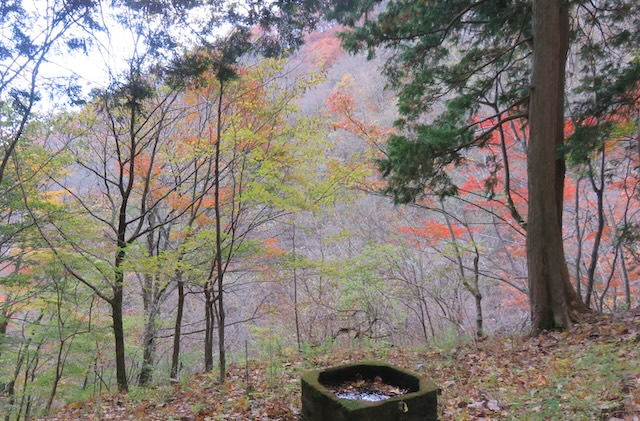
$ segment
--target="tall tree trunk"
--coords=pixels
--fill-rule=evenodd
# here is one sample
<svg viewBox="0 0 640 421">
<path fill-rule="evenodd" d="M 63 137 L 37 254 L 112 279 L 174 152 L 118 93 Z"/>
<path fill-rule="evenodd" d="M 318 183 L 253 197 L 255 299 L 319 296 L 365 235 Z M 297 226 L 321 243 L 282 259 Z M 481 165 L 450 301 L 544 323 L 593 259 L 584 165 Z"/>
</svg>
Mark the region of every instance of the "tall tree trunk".
<svg viewBox="0 0 640 421">
<path fill-rule="evenodd" d="M 54 377 L 52 381 L 51 391 L 47 400 L 45 407 L 45 414 L 49 415 L 57 390 L 59 384 L 63 374 L 65 362 L 64 361 L 66 357 L 63 355 L 64 353 L 65 340 L 63 340 L 59 343 L 58 348 Z"/>
<path fill-rule="evenodd" d="M 639 157 L 640 157 L 640 109 L 638 110 L 637 119 L 637 123 L 638 131 L 636 141 L 637 141 L 636 144 Z"/>
<path fill-rule="evenodd" d="M 178 269 L 175 278 L 177 285 L 178 295 L 178 299 L 175 323 L 174 328 L 174 333 L 171 365 L 170 374 L 170 382 L 178 382 L 179 378 L 180 362 L 180 354 L 181 326 L 184 314 L 185 292 L 185 288 L 184 273 L 182 269 Z M 196 204 L 191 212 L 191 216 L 187 225 L 186 230 L 187 234 L 185 238 L 185 243 L 191 236 L 192 230 L 192 226 L 195 220 L 198 206 Z M 185 252 L 182 250 L 179 255 L 177 260 L 178 264 L 177 267 L 179 267 L 184 258 Z"/>
<path fill-rule="evenodd" d="M 204 289 L 205 301 L 205 332 L 204 351 L 205 371 L 208 372 L 213 370 L 213 332 L 215 324 L 215 314 L 214 305 L 215 301 L 213 288 L 214 288 L 212 283 L 209 279 L 205 285 Z"/>
<path fill-rule="evenodd" d="M 165 288 L 158 286 L 158 282 L 157 275 L 149 274 L 144 274 L 142 285 L 143 311 L 146 319 L 143 334 L 142 345 L 143 343 L 143 358 L 141 370 L 139 374 L 138 383 L 139 387 L 144 387 L 151 383 L 153 377 L 155 348 L 156 324 L 156 317 L 160 303 L 159 303 Z M 159 244 L 161 240 L 161 234 L 158 234 L 157 239 L 155 229 L 158 225 L 156 211 L 149 211 L 148 218 L 149 232 L 146 236 L 146 245 L 149 256 L 159 256 Z M 148 203 L 149 208 L 153 207 L 152 203 Z"/>
<path fill-rule="evenodd" d="M 593 165 L 589 162 L 590 179 L 592 187 L 597 199 L 597 226 L 596 233 L 591 254 L 591 258 L 587 273 L 588 275 L 587 289 L 584 302 L 587 307 L 591 307 L 591 300 L 595 283 L 595 276 L 600 249 L 600 245 L 602 238 L 605 224 L 604 205 L 605 171 L 605 150 L 603 145 L 600 149 L 600 173 L 598 179 L 599 185 L 596 183 Z"/>
<path fill-rule="evenodd" d="M 4 337 L 6 336 L 7 331 L 10 317 L 8 309 L 8 304 L 10 299 L 11 298 L 7 297 L 1 312 L 0 313 L 0 357 L 2 356 L 3 350 Z"/>
<path fill-rule="evenodd" d="M 533 0 L 533 29 L 534 39 L 532 84 L 529 114 L 530 137 L 527 162 L 529 197 L 527 240 L 527 261 L 532 329 L 534 334 L 547 329 L 569 327 L 577 312 L 585 310 L 571 283 L 562 242 L 562 212 L 565 166 L 564 158 L 558 155 L 559 146 L 563 143 L 565 70 L 569 39 L 568 0 Z"/>
<path fill-rule="evenodd" d="M 125 346 L 124 341 L 123 316 L 123 294 L 122 279 L 118 279 L 113 289 L 113 298 L 111 302 L 112 316 L 115 345 L 116 369 L 116 377 L 119 392 L 128 392 L 128 384 L 126 372 Z M 121 274 L 118 278 L 122 278 Z"/>
<path fill-rule="evenodd" d="M 297 254 L 296 245 L 296 220 L 295 215 L 292 220 L 292 242 L 293 260 L 294 258 L 293 267 L 293 276 L 294 298 L 294 315 L 295 323 L 296 339 L 298 350 L 298 352 L 302 352 L 302 346 L 300 328 L 299 314 L 298 301 L 298 281 L 296 263 L 296 252 Z"/>
<path fill-rule="evenodd" d="M 425 343 L 429 343 L 429 336 L 428 332 L 430 332 L 432 338 L 435 338 L 435 330 L 429 308 L 429 305 L 420 286 L 418 286 L 417 289 L 419 309 L 420 311 L 418 315 L 422 329 Z M 427 327 L 429 327 L 429 331 L 427 331 Z"/>
<path fill-rule="evenodd" d="M 218 319 L 219 370 L 220 378 L 220 383 L 225 383 L 226 365 L 225 334 L 225 309 L 224 304 L 223 281 L 224 275 L 222 261 L 222 236 L 221 215 L 220 192 L 221 187 L 220 172 L 222 124 L 224 89 L 224 83 L 220 79 L 220 87 L 217 111 L 217 128 L 215 150 L 214 175 L 214 197 L 215 203 L 214 207 L 215 215 L 216 241 L 216 257 L 215 255 L 217 288 L 216 306 Z"/>
<path fill-rule="evenodd" d="M 595 299 L 595 293 L 594 296 L 594 302 L 597 306 L 597 310 L 601 312 L 604 311 L 604 301 L 609 290 L 611 286 L 611 283 L 615 275 L 616 270 L 617 266 L 617 261 L 620 255 L 620 247 L 616 247 L 613 261 L 611 265 L 611 271 L 608 276 L 603 290 L 598 300 Z M 612 310 L 616 312 L 616 302 L 617 304 L 616 294 L 614 294 L 613 300 L 613 306 Z"/>
<path fill-rule="evenodd" d="M 31 338 L 28 339 L 26 347 L 21 347 L 18 351 L 17 357 L 17 361 L 15 366 L 12 379 L 8 382 L 2 385 L 3 386 L 1 390 L 8 398 L 8 407 L 10 411 L 5 414 L 4 421 L 10 421 L 12 412 L 15 412 L 14 407 L 16 401 L 15 390 L 15 386 L 21 371 L 24 361 L 26 353 L 30 344 Z"/>
<path fill-rule="evenodd" d="M 180 361 L 181 326 L 184 314 L 185 292 L 185 288 L 184 273 L 182 269 L 178 269 L 175 278 L 177 285 L 178 295 L 178 299 L 175 323 L 174 328 L 174 333 L 172 355 L 170 374 L 170 382 L 177 383 L 179 379 Z M 187 234 L 185 238 L 185 242 L 191 237 L 192 229 L 192 225 L 195 220 L 198 206 L 196 205 L 192 210 L 191 216 L 187 225 L 186 230 Z M 177 260 L 178 264 L 177 267 L 180 267 L 180 262 L 182 262 L 185 254 L 185 252 L 181 251 Z"/>
<path fill-rule="evenodd" d="M 476 337 L 481 338 L 484 336 L 483 322 L 482 299 L 483 298 L 479 288 L 479 253 L 478 248 L 474 246 L 475 250 L 475 254 L 473 262 L 474 268 L 474 275 L 473 294 L 475 302 L 476 312 Z"/>
<path fill-rule="evenodd" d="M 184 290 L 184 282 L 181 274 L 179 274 L 177 283 L 178 291 L 178 300 L 174 331 L 173 345 L 171 369 L 170 374 L 170 382 L 178 382 L 179 378 L 179 362 L 180 352 L 181 330 L 181 325 L 183 317 L 183 313 L 185 297 Z"/>
<path fill-rule="evenodd" d="M 476 337 L 480 338 L 484 335 L 483 330 L 482 296 L 479 286 L 479 250 L 474 246 L 475 255 L 474 258 L 474 285 L 469 284 L 466 275 L 462 258 L 462 251 L 459 247 L 457 241 L 450 219 L 450 217 L 446 210 L 442 201 L 441 200 L 440 204 L 448 229 L 451 238 L 455 253 L 462 284 L 466 290 L 472 294 L 474 298 L 476 311 Z M 467 226 L 467 231 L 473 243 L 473 238 L 471 232 Z"/>
<path fill-rule="evenodd" d="M 143 338 L 143 356 L 142 367 L 139 376 L 138 383 L 140 387 L 144 387 L 151 383 L 153 376 L 155 346 L 156 326 L 155 326 L 157 310 L 157 302 L 156 304 L 153 299 L 147 311 L 147 318 L 144 329 Z"/>
<path fill-rule="evenodd" d="M 116 369 L 116 377 L 119 392 L 128 392 L 128 382 L 126 372 L 125 345 L 124 340 L 123 315 L 123 299 L 124 273 L 122 267 L 125 257 L 125 252 L 124 247 L 126 243 L 122 240 L 118 240 L 119 245 L 115 260 L 115 281 L 112 287 L 113 296 L 109 303 L 111 304 L 113 326 L 115 345 Z M 124 237 L 124 230 L 120 234 Z"/>
<path fill-rule="evenodd" d="M 575 205 L 574 212 L 575 214 L 574 219 L 576 236 L 577 252 L 575 262 L 576 267 L 575 272 L 575 278 L 576 292 L 579 298 L 582 299 L 581 282 L 582 275 L 581 272 L 584 232 L 582 229 L 579 218 L 580 206 L 580 185 L 582 178 L 580 175 L 576 181 Z"/>
<path fill-rule="evenodd" d="M 623 283 L 625 294 L 625 304 L 627 309 L 631 308 L 632 301 L 631 300 L 631 295 L 630 282 L 626 266 L 625 259 L 624 249 L 620 245 L 616 246 L 619 248 L 620 254 L 621 273 L 622 275 Z"/>
</svg>

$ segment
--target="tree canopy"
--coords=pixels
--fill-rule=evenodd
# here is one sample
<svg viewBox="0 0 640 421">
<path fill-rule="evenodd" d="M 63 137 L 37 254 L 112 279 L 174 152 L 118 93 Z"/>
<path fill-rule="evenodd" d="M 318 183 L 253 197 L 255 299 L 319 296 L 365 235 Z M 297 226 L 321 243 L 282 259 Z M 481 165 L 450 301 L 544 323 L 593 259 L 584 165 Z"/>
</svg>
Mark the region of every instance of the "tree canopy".
<svg viewBox="0 0 640 421">
<path fill-rule="evenodd" d="M 531 152 L 528 175 L 530 185 L 550 183 L 556 186 L 539 196 L 531 195 L 528 221 L 522 221 L 517 212 L 511 212 L 521 226 L 547 226 L 548 218 L 531 211 L 537 206 L 555 208 L 560 225 L 551 238 L 529 232 L 528 251 L 532 259 L 534 247 L 551 247 L 550 242 L 559 241 L 557 251 L 562 249 L 562 204 L 566 155 L 569 150 L 588 155 L 603 136 L 596 135 L 612 123 L 605 116 L 613 109 L 631 112 L 637 107 L 639 71 L 637 43 L 628 43 L 639 35 L 630 30 L 638 25 L 638 4 L 630 1 L 591 2 L 521 2 L 480 1 L 378 2 L 362 1 L 336 7 L 334 17 L 350 28 L 341 34 L 345 47 L 352 51 L 368 51 L 371 58 L 378 50 L 386 55 L 384 71 L 391 87 L 397 92 L 400 117 L 395 123 L 399 133 L 390 137 L 385 156 L 378 161 L 380 170 L 389 183 L 385 190 L 399 203 L 415 202 L 435 195 L 441 198 L 457 194 L 459 181 L 451 179 L 450 169 L 464 162 L 475 148 L 485 147 L 492 133 L 513 121 L 528 126 Z M 535 330 L 569 325 L 568 311 L 582 306 L 572 294 L 568 273 L 552 284 L 565 286 L 555 292 L 547 291 L 544 298 L 531 295 L 532 315 Z M 566 272 L 566 263 L 559 263 L 544 275 L 534 276 L 534 269 L 548 264 L 536 257 L 530 265 L 530 289 L 548 280 L 551 272 Z M 556 316 L 541 322 L 537 316 L 540 300 L 561 300 L 555 310 Z M 578 127 L 564 147 L 564 120 L 570 114 L 575 121 L 599 122 Z M 556 8 L 567 16 L 549 28 L 535 24 L 552 18 L 541 13 L 544 8 Z M 555 87 L 540 98 L 537 93 L 548 80 L 554 62 L 561 64 Z M 537 119 L 540 111 L 549 110 L 554 101 L 560 104 L 556 112 Z M 534 160 L 538 144 L 550 151 L 540 160 Z M 549 160 L 557 161 L 556 171 L 542 169 Z M 550 29 L 559 31 L 556 38 L 546 38 Z M 556 134 L 545 132 L 550 125 L 560 128 Z M 564 68 L 568 56 L 571 62 L 570 71 Z M 563 48 L 553 53 L 553 46 L 559 43 Z M 490 196 L 494 187 L 491 183 L 486 186 Z M 573 298 L 559 299 L 567 293 Z M 552 92 L 561 96 L 554 100 Z"/>
<path fill-rule="evenodd" d="M 421 346 L 504 331 L 567 329 L 590 312 L 615 312 L 635 306 L 640 292 L 640 152 L 638 138 L 640 83 L 640 5 L 630 0 L 575 1 L 561 0 L 426 0 L 285 0 L 240 2 L 192 0 L 12 0 L 0 5 L 0 359 L 0 406 L 10 420 L 45 415 L 63 402 L 114 392 L 170 383 L 176 388 L 194 373 L 219 369 L 218 375 L 197 377 L 223 394 L 238 386 L 238 361 L 243 362 L 245 389 L 251 391 L 252 357 L 269 358 L 269 385 L 291 391 L 294 383 L 278 384 L 277 368 L 293 353 L 313 357 L 345 344 Z M 257 415 L 251 392 L 236 413 Z M 90 87 L 78 70 L 83 59 L 91 61 Z M 206 417 L 221 409 L 213 406 L 192 412 Z"/>
</svg>

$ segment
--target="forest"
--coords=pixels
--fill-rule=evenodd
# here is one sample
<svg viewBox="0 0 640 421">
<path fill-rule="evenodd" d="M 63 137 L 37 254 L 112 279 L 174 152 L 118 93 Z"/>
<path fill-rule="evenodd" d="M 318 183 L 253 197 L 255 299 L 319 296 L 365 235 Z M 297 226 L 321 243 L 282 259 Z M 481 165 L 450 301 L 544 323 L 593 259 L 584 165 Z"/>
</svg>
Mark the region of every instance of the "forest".
<svg viewBox="0 0 640 421">
<path fill-rule="evenodd" d="M 267 405 L 259 416 L 249 400 L 292 394 L 298 370 L 343 359 L 345 348 L 422 368 L 434 349 L 447 349 L 458 359 L 460 342 L 475 344 L 457 370 L 446 357 L 438 369 L 454 377 L 514 350 L 523 338 L 537 356 L 519 367 L 540 381 L 542 365 L 551 364 L 567 378 L 573 347 L 552 363 L 544 360 L 549 342 L 564 340 L 574 347 L 612 331 L 634 366 L 640 359 L 632 344 L 640 340 L 640 4 L 632 0 L 352 0 L 247 0 L 6 0 L 0 6 L 0 414 L 7 421 L 35 419 L 103 398 L 108 403 L 191 384 L 233 397 L 231 408 L 193 404 L 194 419 L 295 419 L 295 409 L 282 412 Z M 574 419 L 629 419 L 640 412 L 640 371 L 634 381 L 618 388 L 637 406 Z M 475 407 L 457 394 L 440 417 L 455 420 L 455 412 Z M 484 395 L 475 397 L 484 411 L 496 412 L 498 404 Z M 249 392 L 252 375 L 263 378 L 264 395 Z M 619 316 L 632 326 L 602 325 Z M 501 379 L 518 376 L 504 366 Z"/>
</svg>

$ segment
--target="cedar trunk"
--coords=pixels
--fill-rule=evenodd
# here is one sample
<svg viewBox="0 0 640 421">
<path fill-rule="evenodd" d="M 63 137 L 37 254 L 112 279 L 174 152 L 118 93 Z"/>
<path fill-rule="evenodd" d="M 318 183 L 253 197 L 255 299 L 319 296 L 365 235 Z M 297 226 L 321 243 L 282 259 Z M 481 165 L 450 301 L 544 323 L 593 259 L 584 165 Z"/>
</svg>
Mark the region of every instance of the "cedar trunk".
<svg viewBox="0 0 640 421">
<path fill-rule="evenodd" d="M 533 23 L 534 43 L 532 85 L 529 114 L 530 136 L 528 151 L 528 174 L 529 202 L 527 234 L 527 258 L 532 327 L 534 334 L 547 329 L 568 328 L 577 313 L 585 310 L 571 283 L 563 249 L 562 232 L 562 212 L 565 165 L 564 159 L 558 152 L 559 146 L 563 143 L 565 70 L 566 58 L 569 42 L 568 2 L 561 0 L 533 0 Z"/>
</svg>

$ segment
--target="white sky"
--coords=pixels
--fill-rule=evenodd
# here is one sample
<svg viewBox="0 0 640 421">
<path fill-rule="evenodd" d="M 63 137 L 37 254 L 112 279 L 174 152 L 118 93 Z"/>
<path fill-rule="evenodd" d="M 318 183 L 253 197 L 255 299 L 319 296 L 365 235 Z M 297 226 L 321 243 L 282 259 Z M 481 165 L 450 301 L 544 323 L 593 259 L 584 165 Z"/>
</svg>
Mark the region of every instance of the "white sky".
<svg viewBox="0 0 640 421">
<path fill-rule="evenodd" d="M 70 54 L 64 50 L 48 55 L 48 62 L 42 66 L 40 76 L 45 77 L 50 77 L 76 75 L 83 88 L 85 94 L 96 88 L 105 88 L 121 73 L 127 69 L 127 61 L 133 57 L 137 43 L 139 47 L 143 48 L 142 42 L 137 37 L 132 30 L 124 27 L 117 23 L 113 16 L 114 11 L 108 6 L 109 1 L 101 1 L 102 9 L 101 24 L 107 28 L 106 32 L 92 32 L 93 44 L 88 55 L 81 52 Z M 47 5 L 57 0 L 24 0 L 23 6 L 26 10 L 35 14 L 43 14 L 47 9 Z M 228 25 L 219 29 L 216 33 L 221 34 L 230 30 Z M 195 24 L 198 14 L 202 16 L 204 11 L 198 11 L 193 14 Z M 38 29 L 36 24 L 32 31 L 33 36 L 37 33 Z M 84 33 L 80 35 L 86 36 L 88 34 Z M 48 101 L 44 97 L 43 102 Z M 189 37 L 185 36 L 185 40 Z"/>
<path fill-rule="evenodd" d="M 78 83 L 82 85 L 85 94 L 95 88 L 106 88 L 112 80 L 110 73 L 118 74 L 125 70 L 127 61 L 132 55 L 135 44 L 135 40 L 130 31 L 120 26 L 110 15 L 114 12 L 106 6 L 108 2 L 103 1 L 102 25 L 109 29 L 105 32 L 95 32 L 91 34 L 93 44 L 88 55 L 81 52 L 68 53 L 65 47 L 60 46 L 55 50 L 50 51 L 40 69 L 39 76 L 41 80 L 61 77 L 65 78 L 74 75 L 78 77 Z M 42 17 L 41 21 L 36 21 L 28 35 L 38 38 L 47 22 L 45 15 L 49 8 L 49 6 L 57 0 L 23 0 L 23 6 L 27 13 Z M 61 104 L 51 104 L 51 99 L 44 95 L 38 108 L 57 107 Z M 77 29 L 73 33 L 84 37 L 88 34 Z M 30 78 L 30 74 L 25 74 L 23 78 L 26 84 Z M 3 33 L 4 38 L 12 35 Z"/>
</svg>

